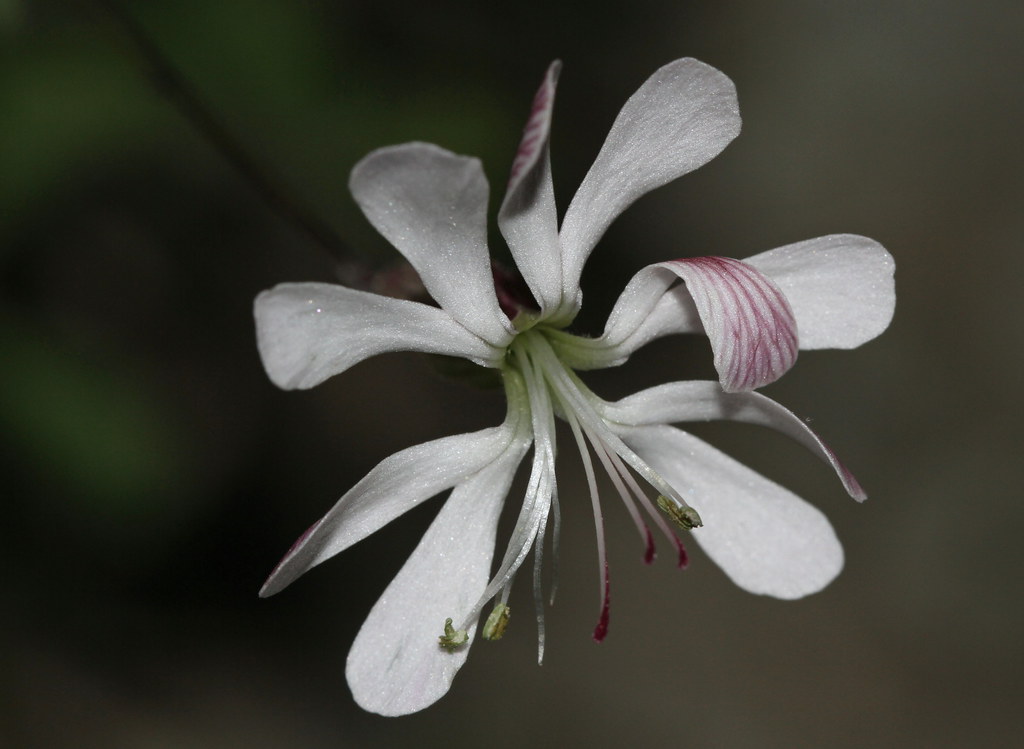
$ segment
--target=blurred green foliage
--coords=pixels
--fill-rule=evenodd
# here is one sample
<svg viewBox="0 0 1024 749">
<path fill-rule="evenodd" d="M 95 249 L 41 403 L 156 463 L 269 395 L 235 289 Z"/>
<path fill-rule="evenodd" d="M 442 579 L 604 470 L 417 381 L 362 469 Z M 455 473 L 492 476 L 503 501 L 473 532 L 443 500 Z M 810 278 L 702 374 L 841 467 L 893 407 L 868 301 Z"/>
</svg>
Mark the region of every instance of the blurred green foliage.
<svg viewBox="0 0 1024 749">
<path fill-rule="evenodd" d="M 0 350 L 4 350 L 5 362 L 0 371 L 0 419 L 8 446 L 17 452 L 26 466 L 53 485 L 62 499 L 99 504 L 104 511 L 130 515 L 167 513 L 169 500 L 186 488 L 179 485 L 182 475 L 176 439 L 170 433 L 173 421 L 136 381 L 127 380 L 117 369 L 89 363 L 46 338 L 46 334 L 8 319 L 0 319 Z"/>
</svg>

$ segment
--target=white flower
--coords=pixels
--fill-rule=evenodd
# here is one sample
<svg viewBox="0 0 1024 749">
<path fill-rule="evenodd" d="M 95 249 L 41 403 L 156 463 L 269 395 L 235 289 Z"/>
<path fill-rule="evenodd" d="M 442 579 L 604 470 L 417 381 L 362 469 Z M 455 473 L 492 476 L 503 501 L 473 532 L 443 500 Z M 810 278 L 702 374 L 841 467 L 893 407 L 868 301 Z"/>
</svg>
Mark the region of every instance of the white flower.
<svg viewBox="0 0 1024 749">
<path fill-rule="evenodd" d="M 255 304 L 259 351 L 272 382 L 286 389 L 311 387 L 377 353 L 402 350 L 458 356 L 500 372 L 508 399 L 507 417 L 501 426 L 414 446 L 384 460 L 296 542 L 267 580 L 260 595 L 275 594 L 305 572 L 434 495 L 453 490 L 415 551 L 371 611 L 348 656 L 347 677 L 357 703 L 369 710 L 392 716 L 421 710 L 443 696 L 467 656 L 481 611 L 498 599 L 484 636 L 499 637 L 509 614 L 505 605 L 513 578 L 532 548 L 535 554 L 534 585 L 542 651 L 541 555 L 550 519 L 557 552 L 558 502 L 554 464 L 556 414 L 567 422 L 582 457 L 595 517 L 603 596 L 594 639 L 603 639 L 608 624 L 608 581 L 603 528 L 592 454 L 606 471 L 637 526 L 651 560 L 654 544 L 643 513 L 677 546 L 681 567 L 686 554 L 668 520 L 695 531 L 696 540 L 739 586 L 756 593 L 792 599 L 820 590 L 842 569 L 843 551 L 824 515 L 801 499 L 669 423 L 724 418 L 766 425 L 790 435 L 833 466 L 850 496 L 863 500 L 862 488 L 819 438 L 795 415 L 752 389 L 776 380 L 794 363 L 798 348 L 853 348 L 884 331 L 894 310 L 893 260 L 877 242 L 854 235 L 833 235 L 790 245 L 740 261 L 715 257 L 673 260 L 644 268 L 627 284 L 600 337 L 589 339 L 566 332 L 581 305 L 580 274 L 589 254 L 613 219 L 641 195 L 709 162 L 738 134 L 741 123 L 733 84 L 724 74 L 691 58 L 660 68 L 628 101 L 558 227 L 547 146 L 559 63 L 552 64 L 534 102 L 499 215 L 499 226 L 536 304 L 515 306 L 496 294 L 486 241 L 487 184 L 479 161 L 417 142 L 375 151 L 353 169 L 350 188 L 369 221 L 412 263 L 438 307 L 320 283 L 284 284 L 259 295 Z M 575 371 L 615 366 L 652 338 L 684 332 L 708 334 L 720 382 L 673 382 L 609 404 L 589 391 Z M 514 529 L 496 569 L 491 574 L 498 519 L 514 473 L 533 445 L 530 479 Z"/>
</svg>

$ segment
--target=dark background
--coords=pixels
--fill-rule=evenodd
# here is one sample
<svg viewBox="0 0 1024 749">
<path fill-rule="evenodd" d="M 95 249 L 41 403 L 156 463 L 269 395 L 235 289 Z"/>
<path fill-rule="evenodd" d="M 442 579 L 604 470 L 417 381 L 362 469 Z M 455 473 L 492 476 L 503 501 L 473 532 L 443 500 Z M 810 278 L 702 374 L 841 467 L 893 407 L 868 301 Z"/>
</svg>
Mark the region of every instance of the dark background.
<svg viewBox="0 0 1024 749">
<path fill-rule="evenodd" d="M 257 161 L 267 166 L 288 195 L 334 227 L 354 249 L 350 261 L 375 265 L 395 258 L 350 202 L 345 182 L 352 164 L 375 147 L 419 139 L 482 158 L 498 201 L 532 96 L 550 59 L 564 60 L 552 145 L 556 189 L 563 211 L 623 102 L 657 66 L 690 55 L 723 69 L 738 85 L 743 134 L 713 163 L 642 200 L 612 227 L 585 273 L 587 325 L 595 331 L 627 278 L 644 264 L 678 255 L 741 256 L 818 235 L 853 231 L 882 241 L 897 259 L 897 317 L 886 335 L 854 352 L 812 352 L 767 393 L 808 418 L 856 472 L 872 498 L 861 507 L 847 499 L 829 469 L 782 437 L 753 427 L 709 424 L 694 431 L 824 508 L 845 544 L 848 567 L 826 592 L 792 604 L 739 592 L 700 552 L 682 576 L 665 559 L 646 569 L 628 518 L 608 501 L 615 601 L 610 637 L 599 647 L 589 640 L 599 605 L 592 524 L 574 451 L 565 448 L 560 475 L 565 516 L 560 601 L 549 613 L 547 663 L 537 668 L 528 587 L 522 580 L 512 601 L 525 613 L 500 644 L 479 644 L 445 700 L 417 716 L 391 720 L 363 713 L 351 701 L 343 676 L 345 654 L 368 608 L 407 556 L 438 504 L 433 502 L 333 560 L 273 600 L 257 599 L 259 584 L 297 535 L 380 458 L 421 440 L 498 423 L 499 396 L 440 379 L 415 355 L 380 356 L 310 392 L 284 394 L 266 380 L 254 347 L 250 305 L 256 292 L 279 282 L 338 278 L 333 257 L 279 218 L 153 86 L 123 29 L 101 3 L 1 1 L 0 6 L 0 555 L 0 745 L 15 747 L 281 747 L 484 746 L 900 747 L 1019 746 L 1024 610 L 1021 604 L 1021 334 L 1024 6 L 1019 2 L 664 2 L 546 3 L 163 0 L 125 4 Z M 700 343 L 672 339 L 590 382 L 608 398 L 660 381 L 708 375 L 710 355 Z"/>
</svg>

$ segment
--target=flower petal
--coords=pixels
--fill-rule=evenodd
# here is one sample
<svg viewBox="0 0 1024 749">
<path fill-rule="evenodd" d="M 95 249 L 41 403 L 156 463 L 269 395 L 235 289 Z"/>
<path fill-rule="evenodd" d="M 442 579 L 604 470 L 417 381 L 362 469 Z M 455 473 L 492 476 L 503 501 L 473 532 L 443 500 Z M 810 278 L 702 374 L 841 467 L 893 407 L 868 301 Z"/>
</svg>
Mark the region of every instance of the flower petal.
<svg viewBox="0 0 1024 749">
<path fill-rule="evenodd" d="M 467 627 L 468 643 L 449 653 L 438 642 L 446 618 L 454 618 L 456 625 L 473 607 L 487 584 L 502 504 L 529 441 L 520 439 L 488 466 L 457 486 L 405 565 L 378 600 L 361 629 L 347 658 L 346 676 L 356 702 L 364 709 L 388 716 L 403 715 L 422 710 L 442 697 L 448 690 L 457 671 L 464 664 L 475 632 L 476 620 Z"/>
<path fill-rule="evenodd" d="M 714 353 L 714 363 L 724 389 L 730 392 L 753 389 L 771 383 L 783 375 L 795 362 L 798 350 L 796 321 L 785 297 L 774 283 L 761 273 L 740 261 L 721 257 L 700 257 L 666 262 L 658 264 L 683 279 L 696 307 Z"/>
<path fill-rule="evenodd" d="M 307 389 L 365 359 L 380 353 L 396 351 L 414 351 L 463 357 L 485 365 L 495 360 L 501 353 L 451 318 L 444 310 L 415 302 L 393 299 L 336 285 L 317 283 L 280 284 L 258 295 L 254 304 L 258 348 L 270 379 L 278 386 L 287 389 Z"/>
<path fill-rule="evenodd" d="M 699 315 L 685 284 L 670 288 L 679 279 L 676 274 L 658 265 L 651 265 L 640 270 L 626 285 L 609 315 L 603 335 L 593 340 L 578 337 L 559 339 L 564 344 L 562 354 L 568 365 L 576 369 L 594 369 L 616 366 L 625 362 L 631 354 L 653 339 L 674 333 L 704 331 Z"/>
<path fill-rule="evenodd" d="M 561 66 L 560 60 L 550 65 L 540 88 L 535 95 L 531 112 L 512 166 L 508 189 L 498 216 L 499 227 L 508 244 L 519 270 L 543 312 L 558 307 L 562 294 L 562 262 L 550 163 L 549 135 L 557 81 Z"/>
<path fill-rule="evenodd" d="M 617 348 L 622 361 L 630 354 L 653 340 L 667 335 L 679 333 L 702 333 L 704 329 L 694 300 L 685 284 L 680 284 L 666 290 L 651 308 L 647 316 L 642 319 L 639 324 Z"/>
<path fill-rule="evenodd" d="M 895 304 L 894 274 L 895 264 L 892 257 L 878 242 L 862 236 L 843 234 L 821 237 L 785 246 L 748 258 L 744 261 L 767 275 L 779 286 L 791 305 L 799 327 L 801 349 L 837 348 L 854 348 L 885 331 L 892 318 Z"/>
<path fill-rule="evenodd" d="M 454 486 L 491 463 L 509 447 L 514 436 L 528 416 L 511 409 L 509 419 L 501 426 L 476 432 L 446 437 L 409 448 L 385 459 L 339 500 L 323 518 L 301 536 L 269 576 L 259 593 L 262 598 L 277 593 L 308 570 L 366 537 L 420 503 Z"/>
<path fill-rule="evenodd" d="M 479 160 L 456 155 L 431 144 L 412 143 L 375 150 L 355 166 L 350 177 L 350 189 L 367 218 L 414 266 L 431 296 L 457 321 L 495 345 L 502 345 L 510 339 L 511 325 L 499 308 L 494 288 L 487 245 L 486 221 L 488 186 Z"/>
<path fill-rule="evenodd" d="M 892 319 L 895 301 L 893 258 L 875 240 L 855 235 L 830 235 L 771 250 L 741 261 L 770 279 L 786 297 L 796 321 L 799 349 L 853 348 L 880 334 Z M 687 285 L 671 286 L 675 278 L 658 264 L 641 269 L 628 283 L 616 303 L 600 338 L 566 343 L 567 363 L 578 369 L 592 369 L 618 365 L 626 361 L 631 354 L 654 339 L 671 334 L 701 332 L 704 328 Z"/>
<path fill-rule="evenodd" d="M 626 103 L 614 123 L 602 149 L 567 210 L 561 229 L 564 263 L 563 284 L 567 300 L 576 296 L 582 269 L 591 251 L 612 221 L 639 197 L 656 188 L 703 165 L 719 154 L 739 132 L 741 123 L 734 84 L 723 73 L 694 59 L 686 58 L 671 63 L 656 71 Z"/>
<path fill-rule="evenodd" d="M 601 409 L 605 418 L 620 424 L 635 426 L 697 421 L 728 420 L 767 426 L 782 432 L 804 446 L 833 467 L 850 496 L 859 501 L 866 499 L 866 495 L 857 480 L 819 436 L 794 414 L 776 401 L 755 392 L 724 393 L 718 383 L 711 381 L 683 381 L 660 385 L 634 394 L 614 403 L 605 404 Z"/>
<path fill-rule="evenodd" d="M 843 565 L 843 550 L 829 522 L 821 512 L 800 498 L 696 438 L 675 428 L 664 425 L 632 428 L 623 431 L 624 440 L 699 511 L 704 525 L 693 532 L 693 536 L 705 551 L 738 586 L 750 592 L 785 599 L 798 598 L 821 590 L 837 576 Z"/>
<path fill-rule="evenodd" d="M 629 283 L 614 307 L 602 336 L 592 341 L 566 341 L 566 362 L 578 369 L 589 369 L 621 363 L 638 347 L 659 335 L 693 329 L 698 319 L 709 338 L 722 386 L 726 391 L 750 390 L 773 382 L 792 366 L 798 353 L 796 324 L 786 298 L 770 279 L 741 261 L 718 257 L 701 257 L 659 263 L 642 269 Z M 685 303 L 682 292 L 668 287 L 679 277 L 685 281 L 685 292 L 692 300 L 692 306 Z"/>
</svg>

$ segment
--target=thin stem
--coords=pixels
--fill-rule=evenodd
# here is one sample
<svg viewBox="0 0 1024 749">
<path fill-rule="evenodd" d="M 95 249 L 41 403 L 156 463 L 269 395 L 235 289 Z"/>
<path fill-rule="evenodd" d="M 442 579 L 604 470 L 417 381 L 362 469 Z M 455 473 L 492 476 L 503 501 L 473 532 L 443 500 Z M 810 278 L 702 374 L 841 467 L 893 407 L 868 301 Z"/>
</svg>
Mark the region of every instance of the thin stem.
<svg viewBox="0 0 1024 749">
<path fill-rule="evenodd" d="M 185 77 L 163 53 L 145 30 L 117 0 L 92 0 L 101 6 L 118 25 L 129 40 L 154 87 L 263 199 L 271 210 L 316 244 L 323 248 L 338 262 L 350 259 L 352 254 L 348 246 L 329 225 L 298 204 L 246 151 L 204 102 Z"/>
</svg>

